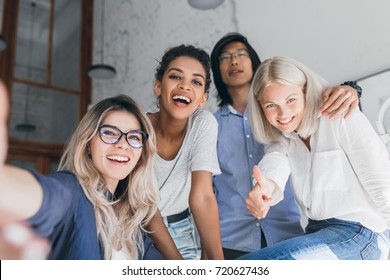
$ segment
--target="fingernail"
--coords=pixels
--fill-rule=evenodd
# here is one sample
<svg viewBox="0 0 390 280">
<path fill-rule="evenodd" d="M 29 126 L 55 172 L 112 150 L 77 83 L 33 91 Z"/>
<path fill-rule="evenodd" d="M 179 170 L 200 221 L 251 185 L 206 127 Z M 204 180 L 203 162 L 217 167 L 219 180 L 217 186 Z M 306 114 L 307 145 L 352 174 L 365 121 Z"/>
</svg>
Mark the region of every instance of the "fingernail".
<svg viewBox="0 0 390 280">
<path fill-rule="evenodd" d="M 31 233 L 23 226 L 19 224 L 10 224 L 5 226 L 2 231 L 2 234 L 5 240 L 14 245 L 19 246 L 25 244 L 31 236 Z"/>
</svg>

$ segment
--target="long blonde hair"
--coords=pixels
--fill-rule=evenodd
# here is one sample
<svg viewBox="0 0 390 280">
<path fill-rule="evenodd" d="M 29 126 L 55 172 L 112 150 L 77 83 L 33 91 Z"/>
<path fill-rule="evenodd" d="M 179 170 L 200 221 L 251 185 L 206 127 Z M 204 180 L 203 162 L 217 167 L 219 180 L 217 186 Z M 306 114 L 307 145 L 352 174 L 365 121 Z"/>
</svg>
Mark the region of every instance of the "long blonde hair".
<svg viewBox="0 0 390 280">
<path fill-rule="evenodd" d="M 104 251 L 104 259 L 110 259 L 114 248 L 118 244 L 123 244 L 134 258 L 139 252 L 142 256 L 144 251 L 141 231 L 145 231 L 145 227 L 157 210 L 157 199 L 158 195 L 153 170 L 153 158 L 155 151 L 155 136 L 150 121 L 140 109 L 134 100 L 127 96 L 121 95 L 102 100 L 90 109 L 83 118 L 71 138 L 60 161 L 60 170 L 69 170 L 76 175 L 87 197 L 94 207 L 98 235 Z M 114 111 L 126 111 L 134 115 L 141 125 L 141 130 L 149 134 L 149 138 L 143 147 L 140 159 L 130 174 L 118 184 L 126 184 L 126 191 L 117 201 L 113 202 L 107 199 L 108 192 L 103 176 L 97 169 L 89 155 L 88 149 L 89 143 L 96 133 L 104 117 Z"/>
<path fill-rule="evenodd" d="M 250 116 L 253 133 L 256 139 L 262 143 L 266 144 L 274 141 L 278 141 L 282 133 L 271 125 L 267 120 L 259 101 L 264 90 L 270 83 L 278 83 L 290 86 L 296 86 L 301 88 L 305 96 L 305 113 L 298 131 L 297 132 L 302 138 L 306 138 L 316 131 L 318 124 L 319 108 L 322 102 L 321 94 L 328 86 L 326 81 L 304 65 L 290 58 L 284 57 L 274 57 L 263 62 L 257 70 L 253 78 L 249 94 L 248 109 Z"/>
</svg>

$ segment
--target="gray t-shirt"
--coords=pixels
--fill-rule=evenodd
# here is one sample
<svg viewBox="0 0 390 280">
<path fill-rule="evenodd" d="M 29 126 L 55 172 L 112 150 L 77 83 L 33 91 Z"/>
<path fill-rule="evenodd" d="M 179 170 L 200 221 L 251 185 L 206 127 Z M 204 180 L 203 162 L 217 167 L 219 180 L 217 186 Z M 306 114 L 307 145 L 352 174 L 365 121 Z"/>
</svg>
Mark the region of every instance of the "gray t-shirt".
<svg viewBox="0 0 390 280">
<path fill-rule="evenodd" d="M 216 119 L 209 111 L 197 110 L 189 119 L 187 132 L 182 145 L 178 153 L 174 159 L 169 161 L 163 159 L 157 154 L 155 158 L 155 173 L 160 194 L 159 209 L 164 217 L 182 212 L 189 207 L 189 195 L 191 187 L 191 171 L 208 171 L 214 175 L 219 175 L 220 173 L 216 147 L 217 142 L 218 126 Z"/>
</svg>

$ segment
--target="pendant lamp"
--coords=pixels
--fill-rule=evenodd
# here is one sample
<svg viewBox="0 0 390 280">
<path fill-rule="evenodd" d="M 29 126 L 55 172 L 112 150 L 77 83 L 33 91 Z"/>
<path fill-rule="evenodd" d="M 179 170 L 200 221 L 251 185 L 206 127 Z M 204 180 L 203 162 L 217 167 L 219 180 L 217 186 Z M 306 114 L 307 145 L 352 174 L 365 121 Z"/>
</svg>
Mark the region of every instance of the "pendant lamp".
<svg viewBox="0 0 390 280">
<path fill-rule="evenodd" d="M 31 66 L 32 68 L 32 57 L 34 45 L 33 40 L 33 35 L 35 20 L 35 11 L 36 5 L 35 1 L 30 3 L 31 7 L 31 12 L 30 17 L 31 19 L 30 30 L 28 46 L 28 61 L 27 66 L 28 76 L 28 80 L 32 80 Z M 29 106 L 30 86 L 27 86 L 26 95 L 25 107 L 24 114 L 24 121 L 21 123 L 16 125 L 15 129 L 18 131 L 23 132 L 32 132 L 36 130 L 36 126 L 35 125 L 28 122 L 27 116 L 29 108 Z"/>
<path fill-rule="evenodd" d="M 116 76 L 116 69 L 112 66 L 104 63 L 104 16 L 105 4 L 104 0 L 102 0 L 101 9 L 101 37 L 101 63 L 90 66 L 88 70 L 88 75 L 93 79 L 110 79 Z"/>
<path fill-rule="evenodd" d="M 196 9 L 204 10 L 213 9 L 217 7 L 223 3 L 225 1 L 223 0 L 188 0 L 188 4 L 192 7 Z"/>
</svg>

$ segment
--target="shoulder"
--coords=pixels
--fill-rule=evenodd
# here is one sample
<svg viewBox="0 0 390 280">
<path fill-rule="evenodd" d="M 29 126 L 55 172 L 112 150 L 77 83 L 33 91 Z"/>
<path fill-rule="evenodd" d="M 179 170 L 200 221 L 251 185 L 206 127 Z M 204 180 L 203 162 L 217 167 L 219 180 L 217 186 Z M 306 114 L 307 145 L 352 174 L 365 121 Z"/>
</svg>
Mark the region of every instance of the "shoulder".
<svg viewBox="0 0 390 280">
<path fill-rule="evenodd" d="M 331 127 L 335 129 L 339 129 L 345 127 L 350 127 L 348 128 L 357 127 L 362 127 L 368 125 L 372 126 L 371 125 L 368 120 L 366 116 L 358 109 L 356 109 L 351 116 L 347 119 L 345 119 L 345 114 L 347 113 L 344 113 L 337 118 L 333 120 L 330 119 L 325 117 L 320 116 L 320 123 L 327 126 Z"/>
<path fill-rule="evenodd" d="M 217 119 L 221 118 L 222 114 L 222 108 L 220 108 L 214 113 L 214 117 Z"/>
<path fill-rule="evenodd" d="M 200 109 L 196 110 L 191 117 L 193 125 L 198 125 L 205 126 L 203 125 L 212 126 L 217 126 L 217 122 L 216 119 L 212 113 L 208 111 Z"/>
<path fill-rule="evenodd" d="M 71 196 L 73 200 L 77 196 L 83 196 L 84 193 L 78 179 L 77 179 L 76 175 L 68 171 L 64 171 L 54 172 L 46 176 L 38 173 L 34 171 L 32 171 L 33 174 L 37 179 L 40 183 L 45 193 L 47 192 L 53 194 L 58 193 L 67 197 Z"/>
</svg>

